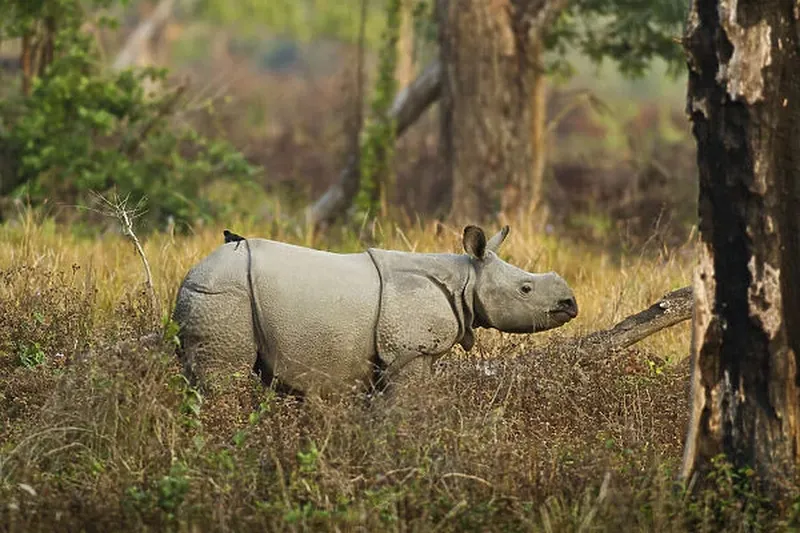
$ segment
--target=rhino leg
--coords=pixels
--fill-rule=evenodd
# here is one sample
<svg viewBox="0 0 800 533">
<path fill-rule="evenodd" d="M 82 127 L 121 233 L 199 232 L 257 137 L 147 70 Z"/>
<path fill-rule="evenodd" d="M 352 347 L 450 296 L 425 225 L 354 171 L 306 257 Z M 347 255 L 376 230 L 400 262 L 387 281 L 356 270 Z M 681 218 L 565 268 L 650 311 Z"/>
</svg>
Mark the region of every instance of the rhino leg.
<svg viewBox="0 0 800 533">
<path fill-rule="evenodd" d="M 393 373 L 392 378 L 391 385 L 395 387 L 407 387 L 413 385 L 421 384 L 433 375 L 433 366 L 434 356 L 424 355 L 420 355 L 410 361 L 400 369 Z"/>
<path fill-rule="evenodd" d="M 381 364 L 376 370 L 374 381 L 374 389 L 382 394 L 386 397 L 395 397 L 399 394 L 403 394 L 402 390 L 420 385 L 424 386 L 425 381 L 433 375 L 433 366 L 434 356 L 420 355 L 411 359 L 400 367 L 387 368 L 385 364 Z"/>
<path fill-rule="evenodd" d="M 263 386 L 272 388 L 278 393 L 282 395 L 289 395 L 301 400 L 305 397 L 304 392 L 294 388 L 284 383 L 276 378 L 272 367 L 269 361 L 269 357 L 265 354 L 257 353 L 256 359 L 253 368 L 253 373 L 259 377 Z"/>
<path fill-rule="evenodd" d="M 181 343 L 178 353 L 186 377 L 206 395 L 214 396 L 229 388 L 234 380 L 238 385 L 250 379 L 250 374 L 256 363 L 256 346 L 247 294 L 243 291 L 233 290 L 216 293 L 183 286 L 179 292 L 173 317 L 181 327 L 179 335 Z"/>
</svg>

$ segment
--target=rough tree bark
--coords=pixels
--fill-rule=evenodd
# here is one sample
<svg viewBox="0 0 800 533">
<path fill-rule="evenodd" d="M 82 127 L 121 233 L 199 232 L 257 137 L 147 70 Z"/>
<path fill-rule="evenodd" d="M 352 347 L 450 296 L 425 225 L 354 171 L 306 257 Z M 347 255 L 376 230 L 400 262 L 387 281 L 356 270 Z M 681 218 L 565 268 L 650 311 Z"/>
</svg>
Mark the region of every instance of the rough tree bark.
<svg viewBox="0 0 800 533">
<path fill-rule="evenodd" d="M 683 45 L 688 52 L 689 78 L 687 106 L 698 148 L 701 250 L 694 284 L 695 303 L 692 346 L 693 368 L 691 421 L 685 449 L 683 476 L 706 472 L 711 458 L 723 452 L 735 465 L 754 467 L 763 489 L 777 498 L 794 484 L 800 446 L 798 368 L 800 349 L 800 154 L 800 65 L 799 50 L 800 5 L 794 0 L 693 0 Z"/>
<path fill-rule="evenodd" d="M 540 38 L 532 40 L 530 50 L 530 61 L 531 67 L 534 71 L 530 89 L 530 124 L 531 160 L 528 175 L 522 174 L 515 174 L 504 184 L 500 209 L 504 224 L 520 225 L 534 213 L 539 204 L 541 199 L 546 161 L 546 125 L 547 121 L 546 80 L 543 62 L 544 46 Z"/>
<path fill-rule="evenodd" d="M 508 205 L 525 205 L 530 194 L 533 164 L 532 96 L 538 74 L 534 64 L 535 48 L 542 30 L 557 14 L 567 2 L 560 0 L 437 0 L 441 62 L 443 67 L 441 145 L 444 161 L 444 173 L 452 182 L 453 197 L 451 215 L 454 222 L 482 222 L 496 213 L 500 207 L 499 195 L 502 189 Z"/>
</svg>

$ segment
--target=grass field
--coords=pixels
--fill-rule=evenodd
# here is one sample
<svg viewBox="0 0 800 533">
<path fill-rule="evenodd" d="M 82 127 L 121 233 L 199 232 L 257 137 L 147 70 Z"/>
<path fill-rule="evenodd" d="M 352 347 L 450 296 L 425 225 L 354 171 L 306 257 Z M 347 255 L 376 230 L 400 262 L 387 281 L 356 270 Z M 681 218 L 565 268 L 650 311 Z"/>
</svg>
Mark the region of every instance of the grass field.
<svg viewBox="0 0 800 533">
<path fill-rule="evenodd" d="M 692 242 L 674 251 L 646 247 L 623 254 L 588 248 L 514 227 L 502 251 L 505 258 L 530 271 L 558 271 L 574 287 L 581 310 L 579 317 L 561 329 L 526 337 L 479 330 L 477 346 L 469 355 L 457 350 L 443 359 L 435 377 L 393 410 L 370 408 L 357 398 L 297 403 L 256 386 L 239 391 L 239 405 L 208 405 L 183 379 L 174 356 L 173 331 L 154 318 L 143 282 L 145 273 L 131 243 L 114 231 L 90 239 L 25 212 L 0 228 L 0 490 L 0 528 L 7 531 L 579 531 L 601 530 L 658 531 L 748 530 L 754 524 L 768 524 L 757 505 L 733 504 L 737 475 L 721 467 L 715 490 L 690 501 L 674 482 L 687 421 L 689 327 L 685 323 L 643 341 L 633 349 L 593 356 L 566 347 L 564 340 L 605 327 L 645 307 L 670 290 L 690 283 L 693 261 Z M 365 226 L 360 235 L 342 231 L 314 240 L 298 228 L 240 222 L 230 226 L 241 233 L 336 250 L 358 250 L 368 245 L 415 251 L 460 251 L 461 228 L 427 225 L 401 228 L 390 223 Z M 188 237 L 159 233 L 141 237 L 152 268 L 159 317 L 167 317 L 185 270 L 222 242 L 221 227 L 207 227 Z M 491 373 L 476 367 L 484 357 L 502 361 Z"/>
</svg>

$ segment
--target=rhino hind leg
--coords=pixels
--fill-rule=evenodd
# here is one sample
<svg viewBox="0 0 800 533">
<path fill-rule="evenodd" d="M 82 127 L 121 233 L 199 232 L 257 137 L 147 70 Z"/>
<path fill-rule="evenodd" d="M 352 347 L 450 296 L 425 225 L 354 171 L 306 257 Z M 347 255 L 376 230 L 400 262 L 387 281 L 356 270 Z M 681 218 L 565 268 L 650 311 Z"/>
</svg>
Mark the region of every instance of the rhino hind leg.
<svg viewBox="0 0 800 533">
<path fill-rule="evenodd" d="M 178 356 L 186 378 L 206 396 L 218 395 L 232 386 L 238 388 L 251 378 L 250 373 L 257 360 L 257 352 L 247 296 L 238 292 L 213 293 L 197 292 L 183 286 L 179 293 L 173 317 L 180 326 Z"/>
<path fill-rule="evenodd" d="M 301 400 L 306 396 L 303 392 L 290 386 L 276 378 L 272 369 L 268 362 L 269 358 L 264 354 L 257 351 L 256 358 L 252 370 L 255 375 L 259 377 L 263 386 L 271 388 L 281 395 L 287 395 L 295 397 L 297 399 Z"/>
</svg>

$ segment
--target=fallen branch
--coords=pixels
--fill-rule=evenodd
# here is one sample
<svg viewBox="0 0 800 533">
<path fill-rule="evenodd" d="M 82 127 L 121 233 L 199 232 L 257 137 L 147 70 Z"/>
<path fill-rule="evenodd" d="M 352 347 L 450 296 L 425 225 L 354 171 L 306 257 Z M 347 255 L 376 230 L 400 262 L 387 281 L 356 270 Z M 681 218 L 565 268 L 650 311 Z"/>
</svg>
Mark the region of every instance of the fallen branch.
<svg viewBox="0 0 800 533">
<path fill-rule="evenodd" d="M 440 95 L 442 76 L 440 63 L 434 60 L 419 77 L 397 94 L 389 111 L 389 117 L 395 121 L 395 135 L 398 139 Z M 332 220 L 348 209 L 358 191 L 359 181 L 358 154 L 351 154 L 347 165 L 340 174 L 338 181 L 333 185 L 311 206 L 307 209 L 306 218 L 309 227 L 315 228 Z"/>
<path fill-rule="evenodd" d="M 559 350 L 577 350 L 585 354 L 594 354 L 601 355 L 611 350 L 627 348 L 653 334 L 691 318 L 693 310 L 693 294 L 691 285 L 673 291 L 665 295 L 647 309 L 628 317 L 611 328 L 592 333 L 583 337 L 567 339 L 559 343 Z M 475 368 L 487 376 L 495 376 L 504 363 L 503 357 L 494 359 L 483 360 L 476 364 Z"/>
<path fill-rule="evenodd" d="M 589 349 L 593 351 L 602 351 L 626 348 L 653 334 L 691 318 L 693 307 L 693 294 L 691 286 L 686 286 L 666 294 L 649 308 L 628 317 L 610 329 L 592 333 L 578 340 L 578 344 L 584 349 Z"/>
</svg>

